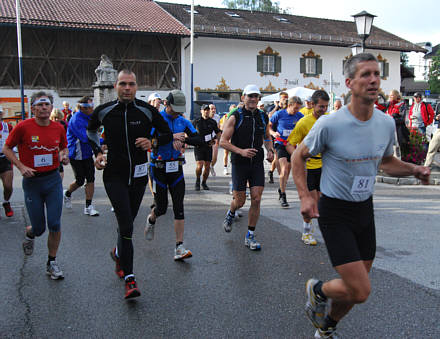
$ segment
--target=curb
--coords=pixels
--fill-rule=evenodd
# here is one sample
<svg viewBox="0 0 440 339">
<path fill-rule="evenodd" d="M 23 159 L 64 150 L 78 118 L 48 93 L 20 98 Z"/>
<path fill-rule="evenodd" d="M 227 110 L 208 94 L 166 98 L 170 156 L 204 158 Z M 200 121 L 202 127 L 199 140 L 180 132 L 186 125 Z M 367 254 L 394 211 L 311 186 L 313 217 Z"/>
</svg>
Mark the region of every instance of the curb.
<svg viewBox="0 0 440 339">
<path fill-rule="evenodd" d="M 376 175 L 376 182 L 378 183 L 382 183 L 398 185 L 421 185 L 421 183 L 419 179 L 407 177 L 391 177 L 378 175 L 377 177 Z M 429 184 L 432 185 L 440 185 L 440 178 L 431 178 Z"/>
</svg>

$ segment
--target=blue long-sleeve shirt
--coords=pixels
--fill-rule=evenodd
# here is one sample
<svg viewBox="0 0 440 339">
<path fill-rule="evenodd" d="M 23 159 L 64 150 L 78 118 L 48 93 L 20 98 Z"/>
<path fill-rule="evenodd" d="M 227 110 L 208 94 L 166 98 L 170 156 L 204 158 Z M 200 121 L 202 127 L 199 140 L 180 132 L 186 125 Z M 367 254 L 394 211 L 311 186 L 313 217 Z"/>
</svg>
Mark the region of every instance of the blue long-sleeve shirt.
<svg viewBox="0 0 440 339">
<path fill-rule="evenodd" d="M 73 115 L 69 122 L 67 130 L 67 139 L 70 159 L 79 160 L 89 159 L 93 156 L 93 152 L 91 147 L 88 142 L 88 139 L 86 131 L 89 121 L 91 117 L 85 114 L 80 111 Z"/>
</svg>

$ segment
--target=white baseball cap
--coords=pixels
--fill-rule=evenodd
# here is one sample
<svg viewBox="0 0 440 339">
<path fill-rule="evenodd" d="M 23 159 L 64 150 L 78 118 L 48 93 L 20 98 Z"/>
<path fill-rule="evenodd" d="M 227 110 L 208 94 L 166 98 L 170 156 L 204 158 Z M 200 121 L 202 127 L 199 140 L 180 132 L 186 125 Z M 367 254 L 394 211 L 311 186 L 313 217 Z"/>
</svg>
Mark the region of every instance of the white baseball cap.
<svg viewBox="0 0 440 339">
<path fill-rule="evenodd" d="M 157 92 L 153 92 L 148 98 L 148 100 L 149 102 L 154 100 L 157 99 L 161 99 L 161 97 Z"/>
<path fill-rule="evenodd" d="M 243 95 L 256 94 L 262 95 L 259 89 L 256 85 L 250 84 L 245 87 L 243 91 Z"/>
</svg>

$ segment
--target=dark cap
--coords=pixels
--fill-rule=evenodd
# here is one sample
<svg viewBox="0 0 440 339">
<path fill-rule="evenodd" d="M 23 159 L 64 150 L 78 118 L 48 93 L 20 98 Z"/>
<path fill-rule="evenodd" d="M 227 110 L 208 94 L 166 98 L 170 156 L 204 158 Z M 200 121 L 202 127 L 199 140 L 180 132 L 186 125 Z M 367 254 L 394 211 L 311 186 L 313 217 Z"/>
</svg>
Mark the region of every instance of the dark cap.
<svg viewBox="0 0 440 339">
<path fill-rule="evenodd" d="M 201 110 L 205 110 L 210 109 L 209 105 L 208 104 L 204 104 L 201 106 Z"/>
<path fill-rule="evenodd" d="M 186 101 L 184 93 L 180 90 L 172 90 L 168 95 L 166 99 L 168 104 L 170 105 L 174 112 L 182 113 L 185 112 L 186 105 Z"/>
<path fill-rule="evenodd" d="M 417 92 L 415 94 L 414 92 L 414 97 L 420 97 L 421 98 L 422 97 L 421 93 Z"/>
</svg>

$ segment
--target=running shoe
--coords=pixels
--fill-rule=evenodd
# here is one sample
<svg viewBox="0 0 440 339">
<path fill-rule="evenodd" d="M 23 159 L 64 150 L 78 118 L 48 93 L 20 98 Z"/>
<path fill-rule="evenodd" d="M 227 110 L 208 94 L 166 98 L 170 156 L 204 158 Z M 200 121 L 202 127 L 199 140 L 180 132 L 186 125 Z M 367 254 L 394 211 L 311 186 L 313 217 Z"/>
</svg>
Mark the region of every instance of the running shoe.
<svg viewBox="0 0 440 339">
<path fill-rule="evenodd" d="M 116 275 L 120 278 L 122 278 L 124 277 L 124 273 L 123 270 L 120 265 L 120 261 L 119 257 L 116 256 L 116 248 L 113 248 L 110 253 L 111 258 L 112 258 L 115 263 L 115 271 Z"/>
<path fill-rule="evenodd" d="M 93 205 L 89 205 L 89 207 L 85 207 L 84 210 L 84 214 L 86 215 L 95 216 L 99 216 L 99 212 L 96 210 L 95 210 Z"/>
<path fill-rule="evenodd" d="M 282 208 L 286 208 L 290 206 L 289 205 L 287 202 L 286 193 L 284 192 L 285 193 L 280 193 L 281 195 L 280 199 L 280 203 Z"/>
<path fill-rule="evenodd" d="M 5 215 L 8 217 L 12 217 L 14 214 L 14 213 L 11 207 L 10 202 L 5 202 L 4 204 L 3 202 L 3 207 L 5 211 Z"/>
<path fill-rule="evenodd" d="M 65 207 L 66 208 L 70 209 L 72 208 L 71 197 L 67 197 L 66 194 L 67 190 L 64 190 L 63 193 L 63 203 Z"/>
<path fill-rule="evenodd" d="M 323 301 L 319 296 L 315 295 L 314 290 L 314 286 L 320 281 L 316 279 L 309 279 L 306 284 L 306 288 L 307 300 L 305 308 L 306 314 L 314 326 L 319 329 L 323 327 L 325 320 L 326 310 L 328 306 L 327 301 Z"/>
<path fill-rule="evenodd" d="M 224 167 L 223 172 L 224 175 L 229 175 L 228 168 L 229 167 Z"/>
<path fill-rule="evenodd" d="M 182 245 L 184 244 L 180 244 L 175 250 L 174 260 L 176 261 L 186 259 L 192 257 L 192 253 L 190 250 L 184 249 L 186 248 Z"/>
<path fill-rule="evenodd" d="M 304 243 L 304 244 L 313 246 L 317 245 L 317 241 L 316 240 L 313 236 L 313 233 L 303 233 L 302 236 L 302 240 Z"/>
<path fill-rule="evenodd" d="M 224 221 L 223 222 L 224 231 L 228 233 L 232 231 L 232 224 L 235 218 L 228 213 L 230 212 L 228 212 L 225 217 Z"/>
<path fill-rule="evenodd" d="M 256 241 L 255 236 L 254 234 L 250 234 L 249 231 L 248 232 L 245 237 L 245 246 L 249 248 L 251 250 L 261 250 L 261 245 L 260 243 Z"/>
<path fill-rule="evenodd" d="M 200 181 L 196 181 L 195 184 L 195 191 L 200 191 Z"/>
<path fill-rule="evenodd" d="M 34 239 L 31 239 L 26 237 L 22 245 L 24 253 L 27 256 L 29 256 L 33 254 L 34 246 Z"/>
<path fill-rule="evenodd" d="M 273 184 L 274 182 L 273 176 L 273 172 L 272 171 L 268 171 L 269 179 L 269 183 Z"/>
<path fill-rule="evenodd" d="M 326 329 L 328 330 L 317 329 L 314 336 L 315 339 L 323 339 L 321 338 L 330 339 L 338 339 L 340 338 L 336 332 L 336 328 L 334 327 L 330 327 Z"/>
<path fill-rule="evenodd" d="M 154 233 L 155 223 L 151 223 L 150 220 L 151 214 L 149 214 L 147 218 L 147 220 L 144 232 L 145 238 L 145 239 L 150 241 L 154 239 Z"/>
<path fill-rule="evenodd" d="M 215 170 L 213 166 L 211 166 L 210 169 L 211 176 L 215 177 L 216 175 L 216 174 Z"/>
<path fill-rule="evenodd" d="M 51 261 L 47 264 L 46 269 L 47 276 L 48 274 L 52 280 L 54 280 L 63 279 L 64 277 L 63 273 L 58 264 L 56 261 Z"/>
<path fill-rule="evenodd" d="M 203 190 L 210 190 L 206 183 L 207 182 L 202 182 L 201 187 L 202 185 Z"/>
<path fill-rule="evenodd" d="M 125 294 L 124 298 L 127 299 L 134 298 L 140 296 L 141 294 L 138 288 L 137 287 L 136 281 L 134 276 L 131 276 L 125 280 Z"/>
</svg>

